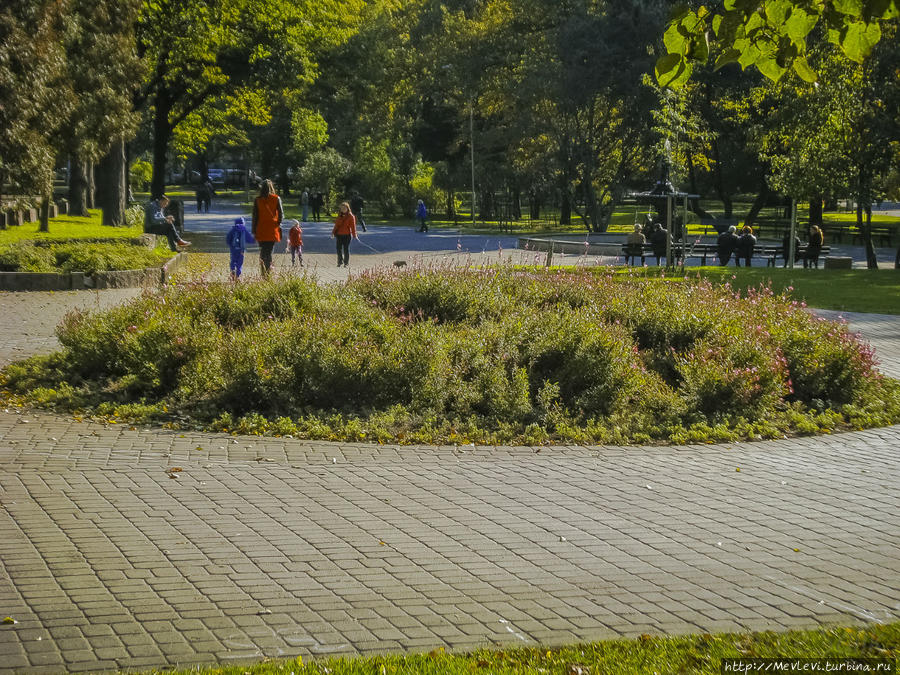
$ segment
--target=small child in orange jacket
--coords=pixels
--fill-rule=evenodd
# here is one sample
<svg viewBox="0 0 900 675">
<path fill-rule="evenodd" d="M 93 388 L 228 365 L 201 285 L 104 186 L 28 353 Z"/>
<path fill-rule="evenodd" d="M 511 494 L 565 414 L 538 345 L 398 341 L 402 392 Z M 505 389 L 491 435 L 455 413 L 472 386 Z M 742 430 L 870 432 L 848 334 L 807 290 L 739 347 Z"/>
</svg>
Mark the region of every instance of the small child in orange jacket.
<svg viewBox="0 0 900 675">
<path fill-rule="evenodd" d="M 293 220 L 284 222 L 293 222 L 288 234 L 288 249 L 290 250 L 292 261 L 292 267 L 299 260 L 300 266 L 303 266 L 302 249 L 302 229 L 299 221 Z"/>
</svg>

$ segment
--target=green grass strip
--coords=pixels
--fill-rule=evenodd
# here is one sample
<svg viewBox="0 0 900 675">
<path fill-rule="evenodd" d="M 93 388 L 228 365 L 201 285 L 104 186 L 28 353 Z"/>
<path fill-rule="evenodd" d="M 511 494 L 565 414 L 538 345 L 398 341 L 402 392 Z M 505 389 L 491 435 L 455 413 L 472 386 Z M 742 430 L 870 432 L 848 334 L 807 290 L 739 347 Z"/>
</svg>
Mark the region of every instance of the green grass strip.
<svg viewBox="0 0 900 675">
<path fill-rule="evenodd" d="M 90 210 L 90 217 L 85 217 L 66 215 L 49 220 L 49 232 L 39 232 L 39 222 L 33 222 L 0 230 L 0 245 L 5 245 L 27 241 L 69 241 L 75 239 L 131 239 L 139 237 L 143 234 L 142 227 L 137 226 L 129 227 L 112 227 L 102 225 L 102 212 L 98 210 Z"/>
<path fill-rule="evenodd" d="M 833 627 L 778 633 L 774 632 L 688 635 L 671 637 L 643 635 L 634 639 L 621 639 L 553 647 L 485 649 L 460 654 L 448 653 L 442 647 L 427 653 L 370 656 L 362 658 L 332 658 L 306 662 L 301 658 L 255 664 L 171 671 L 176 674 L 201 673 L 221 675 L 322 675 L 425 674 L 458 675 L 475 673 L 508 674 L 545 673 L 555 675 L 632 675 L 682 673 L 716 675 L 722 672 L 724 661 L 770 658 L 787 664 L 796 663 L 798 659 L 830 659 L 833 667 L 838 660 L 871 659 L 893 665 L 893 669 L 879 671 L 896 673 L 897 659 L 900 654 L 900 622 L 884 625 L 869 625 L 862 627 Z M 773 670 L 768 672 L 815 672 L 788 668 L 783 671 Z M 864 672 L 833 669 L 827 672 Z"/>
</svg>

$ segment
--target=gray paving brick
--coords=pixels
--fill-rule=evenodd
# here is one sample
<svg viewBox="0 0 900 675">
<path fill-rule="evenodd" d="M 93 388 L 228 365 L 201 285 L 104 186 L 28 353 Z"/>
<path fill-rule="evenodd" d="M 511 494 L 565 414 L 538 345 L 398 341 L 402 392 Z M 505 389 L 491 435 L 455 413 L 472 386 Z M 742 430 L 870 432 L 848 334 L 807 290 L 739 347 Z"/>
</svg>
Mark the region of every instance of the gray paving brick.
<svg viewBox="0 0 900 675">
<path fill-rule="evenodd" d="M 4 634 L 2 672 L 86 672 L 202 663 L 340 648 L 347 654 L 426 649 L 442 644 L 456 650 L 490 644 L 555 643 L 620 635 L 799 628 L 874 618 L 896 621 L 900 548 L 896 527 L 900 427 L 826 436 L 713 447 L 645 448 L 481 448 L 463 455 L 450 448 L 410 448 L 235 437 L 81 422 L 44 413 L 0 412 L 0 489 L 15 534 L 0 546 L 21 624 Z M 170 481 L 164 471 L 177 460 L 193 483 Z M 885 332 L 881 344 L 895 344 L 900 365 L 900 345 Z M 273 462 L 255 462 L 262 452 Z"/>
</svg>

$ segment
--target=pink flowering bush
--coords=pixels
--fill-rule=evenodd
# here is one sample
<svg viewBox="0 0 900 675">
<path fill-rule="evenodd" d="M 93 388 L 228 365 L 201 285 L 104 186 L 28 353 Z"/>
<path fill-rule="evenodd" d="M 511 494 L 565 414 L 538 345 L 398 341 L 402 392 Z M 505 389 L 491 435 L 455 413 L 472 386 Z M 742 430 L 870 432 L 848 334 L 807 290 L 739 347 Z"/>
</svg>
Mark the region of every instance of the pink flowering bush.
<svg viewBox="0 0 900 675">
<path fill-rule="evenodd" d="M 839 324 L 819 320 L 788 299 L 763 288 L 742 295 L 725 286 L 696 281 L 616 278 L 607 274 L 537 270 L 414 268 L 363 273 L 342 285 L 320 286 L 313 279 L 299 278 L 236 285 L 194 284 L 153 293 L 105 313 L 71 313 L 58 329 L 62 351 L 8 367 L 3 376 L 7 387 L 35 403 L 106 412 L 137 419 L 173 420 L 168 411 L 176 410 L 192 423 L 221 430 L 384 442 L 601 443 L 693 442 L 802 433 L 900 421 L 898 385 L 876 374 L 872 352 Z"/>
</svg>

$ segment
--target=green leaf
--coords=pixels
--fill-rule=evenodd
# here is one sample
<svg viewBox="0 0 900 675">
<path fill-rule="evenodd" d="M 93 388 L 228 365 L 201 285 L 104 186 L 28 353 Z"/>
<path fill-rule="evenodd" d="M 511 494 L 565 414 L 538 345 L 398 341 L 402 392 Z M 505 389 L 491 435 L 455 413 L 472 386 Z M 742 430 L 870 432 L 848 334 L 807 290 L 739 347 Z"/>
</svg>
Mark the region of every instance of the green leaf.
<svg viewBox="0 0 900 675">
<path fill-rule="evenodd" d="M 738 62 L 741 53 L 737 49 L 729 48 L 722 52 L 715 61 L 714 70 L 718 70 L 728 64 Z"/>
<path fill-rule="evenodd" d="M 745 69 L 755 64 L 761 56 L 761 52 L 757 46 L 751 42 L 744 48 L 740 50 L 740 54 L 738 61 L 743 69 Z"/>
<path fill-rule="evenodd" d="M 669 54 L 660 58 L 657 62 L 655 72 L 657 80 L 661 86 L 676 89 L 681 87 L 689 78 L 692 72 L 692 65 L 678 54 Z"/>
<path fill-rule="evenodd" d="M 845 15 L 858 18 L 862 16 L 863 10 L 863 5 L 862 0 L 833 0 L 834 9 Z"/>
<path fill-rule="evenodd" d="M 676 70 L 680 65 L 682 61 L 682 56 L 677 53 L 669 53 L 659 58 L 656 63 L 655 68 L 655 76 L 658 81 L 662 81 L 663 78 L 671 75 L 672 71 Z"/>
<path fill-rule="evenodd" d="M 840 44 L 845 54 L 851 59 L 861 63 L 881 38 L 881 29 L 877 23 L 873 23 L 867 24 L 861 21 L 849 23 Z"/>
<path fill-rule="evenodd" d="M 774 82 L 778 81 L 786 71 L 786 68 L 782 67 L 778 64 L 776 59 L 768 55 L 764 56 L 760 56 L 756 61 L 755 64 L 762 74 Z"/>
<path fill-rule="evenodd" d="M 814 83 L 818 79 L 817 74 L 809 65 L 805 57 L 801 55 L 794 58 L 792 65 L 794 70 L 800 78 L 809 83 Z"/>
<path fill-rule="evenodd" d="M 689 56 L 692 59 L 701 62 L 707 62 L 709 55 L 709 44 L 707 35 L 704 33 L 697 36 L 692 42 L 690 47 Z"/>
<path fill-rule="evenodd" d="M 807 37 L 818 21 L 818 16 L 813 14 L 808 13 L 800 7 L 794 7 L 791 11 L 785 22 L 784 27 L 787 34 L 794 43 L 799 46 L 805 43 Z"/>
<path fill-rule="evenodd" d="M 765 6 L 765 10 L 766 18 L 771 26 L 779 27 L 785 23 L 792 4 L 786 0 L 774 0 L 769 2 Z"/>
<path fill-rule="evenodd" d="M 689 44 L 687 39 L 680 29 L 682 24 L 679 22 L 675 23 L 671 23 L 664 34 L 664 44 L 668 53 L 671 54 L 681 55 L 686 53 Z"/>
</svg>

